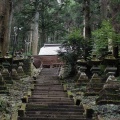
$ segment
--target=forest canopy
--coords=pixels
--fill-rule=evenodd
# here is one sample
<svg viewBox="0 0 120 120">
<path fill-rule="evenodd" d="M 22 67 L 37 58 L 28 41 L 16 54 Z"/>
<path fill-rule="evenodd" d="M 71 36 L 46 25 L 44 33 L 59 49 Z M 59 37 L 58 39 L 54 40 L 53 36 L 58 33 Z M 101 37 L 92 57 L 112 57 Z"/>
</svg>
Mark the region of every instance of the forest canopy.
<svg viewBox="0 0 120 120">
<path fill-rule="evenodd" d="M 84 42 L 87 51 L 91 51 L 92 49 L 96 50 L 98 54 L 101 51 L 97 46 L 104 48 L 104 46 L 106 46 L 108 39 L 110 39 L 114 41 L 114 46 L 117 47 L 120 43 L 119 39 L 120 27 L 120 16 L 119 12 L 120 6 L 120 1 L 118 0 L 62 0 L 20 0 L 22 1 L 16 0 L 3 0 L 1 1 L 0 2 L 0 8 L 1 6 L 0 13 L 0 52 L 1 50 L 3 55 L 4 54 L 8 51 L 12 51 L 13 50 L 13 46 L 15 46 L 16 51 L 18 51 L 22 49 L 26 54 L 31 54 L 33 55 L 38 54 L 39 49 L 45 44 L 43 43 L 62 43 L 67 40 L 68 37 L 75 29 L 80 31 L 80 36 L 81 34 L 83 38 L 85 42 Z M 104 33 L 105 30 L 108 34 L 110 33 L 113 34 L 111 39 L 111 35 L 107 37 L 107 36 L 102 37 L 100 34 L 102 34 L 102 28 Z M 106 25 L 108 21 L 110 27 L 106 26 L 107 28 L 104 29 L 103 24 L 103 22 L 104 24 L 106 20 Z M 112 30 L 114 32 L 108 32 Z M 100 36 L 98 40 L 98 38 L 99 34 Z M 95 44 L 93 44 L 95 39 Z M 13 44 L 16 43 L 16 45 Z"/>
</svg>

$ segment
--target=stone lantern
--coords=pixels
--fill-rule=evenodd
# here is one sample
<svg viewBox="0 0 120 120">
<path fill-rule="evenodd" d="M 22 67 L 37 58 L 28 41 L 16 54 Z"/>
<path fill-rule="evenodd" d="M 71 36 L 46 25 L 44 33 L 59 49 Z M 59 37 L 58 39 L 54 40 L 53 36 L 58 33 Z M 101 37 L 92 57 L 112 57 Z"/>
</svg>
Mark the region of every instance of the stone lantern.
<svg viewBox="0 0 120 120">
<path fill-rule="evenodd" d="M 0 56 L 0 72 L 3 68 L 2 63 L 3 62 L 3 58 L 4 57 Z"/>
<path fill-rule="evenodd" d="M 8 93 L 8 91 L 4 80 L 0 71 L 0 94 Z"/>
<path fill-rule="evenodd" d="M 86 67 L 86 62 L 83 57 L 82 57 L 78 59 L 77 62 L 77 74 L 75 80 L 75 81 L 79 79 L 81 72 L 84 71 L 84 73 L 86 69 L 85 65 Z"/>
<path fill-rule="evenodd" d="M 87 68 L 86 65 L 87 65 L 87 61 L 83 58 L 83 55 L 78 61 L 77 59 L 77 64 L 81 67 L 79 68 L 80 70 L 80 75 L 77 81 L 77 85 L 82 86 L 87 86 L 85 85 L 89 82 L 88 77 L 85 72 Z"/>
<path fill-rule="evenodd" d="M 104 85 L 102 90 L 99 92 L 99 96 L 96 100 L 96 103 L 101 105 L 102 104 L 120 104 L 120 94 L 119 96 L 120 90 L 120 82 L 118 81 L 117 80 L 114 76 L 110 76 L 112 77 L 109 77 Z"/>
<path fill-rule="evenodd" d="M 2 56 L 2 52 L 0 50 L 0 59 Z"/>
<path fill-rule="evenodd" d="M 105 57 L 104 62 L 105 66 L 106 64 L 106 68 L 104 72 L 105 72 L 107 76 L 112 75 L 110 74 L 115 75 L 116 70 L 117 72 L 117 66 L 116 68 L 117 63 L 117 59 L 112 55 L 112 52 L 108 52 L 108 55 Z"/>
<path fill-rule="evenodd" d="M 101 62 L 101 60 L 99 60 L 95 54 L 92 56 L 92 58 L 90 62 L 91 66 L 92 65 L 91 71 L 94 75 L 96 73 L 97 75 L 100 71 L 100 70 L 99 66 Z"/>
<path fill-rule="evenodd" d="M 5 80 L 6 84 L 13 84 L 13 83 L 10 73 L 6 67 L 4 67 L 2 71 L 2 75 L 4 80 Z"/>
<path fill-rule="evenodd" d="M 115 66 L 117 62 L 116 58 L 113 56 L 111 52 L 109 52 L 108 56 L 105 57 L 105 62 L 107 66 L 105 70 L 105 71 L 107 78 L 107 79 L 104 85 L 102 90 L 101 90 L 99 94 L 99 98 L 97 100 L 96 98 L 96 103 L 99 104 L 120 104 L 120 95 L 119 97 L 120 89 L 120 84 L 118 80 L 117 82 L 117 80 L 114 75 L 115 75 L 116 71 L 117 71 L 117 67 Z"/>
<path fill-rule="evenodd" d="M 17 70 L 17 72 L 21 79 L 22 78 L 26 76 L 23 69 L 23 63 L 21 62 L 19 62 L 19 66 Z"/>
<path fill-rule="evenodd" d="M 99 92 L 102 88 L 103 84 L 99 75 L 100 70 L 99 66 L 101 62 L 102 61 L 98 59 L 95 54 L 94 54 L 90 62 L 90 63 L 92 66 L 91 71 L 93 75 L 92 76 L 89 83 L 87 84 L 86 89 L 85 95 L 90 96 L 98 95 Z"/>
</svg>

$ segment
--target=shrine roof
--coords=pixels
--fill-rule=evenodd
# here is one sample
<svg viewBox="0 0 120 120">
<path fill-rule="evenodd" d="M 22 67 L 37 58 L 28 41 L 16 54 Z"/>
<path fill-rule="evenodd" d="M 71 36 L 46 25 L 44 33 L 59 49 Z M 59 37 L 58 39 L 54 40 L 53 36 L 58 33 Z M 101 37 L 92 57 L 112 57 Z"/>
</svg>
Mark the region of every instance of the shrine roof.
<svg viewBox="0 0 120 120">
<path fill-rule="evenodd" d="M 61 48 L 61 44 L 45 44 L 40 50 L 38 55 L 57 55 L 58 53 L 59 50 L 60 52 Z"/>
</svg>

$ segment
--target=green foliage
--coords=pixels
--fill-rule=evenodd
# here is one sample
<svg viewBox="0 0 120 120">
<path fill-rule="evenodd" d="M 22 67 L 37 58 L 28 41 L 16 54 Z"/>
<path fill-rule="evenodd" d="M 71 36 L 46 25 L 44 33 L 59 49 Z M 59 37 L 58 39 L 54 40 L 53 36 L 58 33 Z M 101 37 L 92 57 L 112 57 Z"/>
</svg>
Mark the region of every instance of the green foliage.
<svg viewBox="0 0 120 120">
<path fill-rule="evenodd" d="M 120 0 L 112 0 L 109 2 L 114 3 L 118 3 L 116 4 L 120 3 Z"/>
<path fill-rule="evenodd" d="M 19 45 L 21 42 L 23 46 L 24 46 L 22 42 L 25 41 L 22 39 L 28 39 L 24 37 L 29 33 L 27 33 L 31 28 L 31 24 L 34 20 L 35 11 L 38 11 L 40 13 L 39 16 L 39 32 L 40 34 L 39 43 L 41 46 L 41 41 L 43 40 L 42 35 L 45 35 L 45 39 L 48 38 L 49 38 L 49 41 L 45 40 L 44 42 L 46 41 L 50 43 L 53 43 L 57 41 L 58 42 L 62 42 L 59 40 L 63 40 L 67 33 L 67 31 L 65 27 L 67 16 L 65 19 L 66 13 L 69 11 L 65 10 L 69 8 L 67 7 L 72 4 L 71 3 L 69 0 L 64 0 L 64 4 L 58 4 L 56 0 L 37 0 L 33 2 L 34 1 L 25 0 L 27 1 L 23 1 L 22 5 L 22 9 L 18 11 L 15 11 L 14 16 L 15 21 L 15 25 L 13 26 L 17 26 L 22 27 L 22 31 L 20 35 L 19 33 Z M 71 10 L 71 7 L 68 9 Z"/>
<path fill-rule="evenodd" d="M 1 97 L 0 100 L 0 107 L 2 110 L 3 111 L 8 112 L 7 106 L 8 108 L 9 102 L 6 100 L 2 98 L 4 97 Z"/>
<path fill-rule="evenodd" d="M 83 38 L 80 33 L 81 33 L 80 30 L 74 30 L 74 31 L 70 33 L 68 37 L 68 41 L 72 44 L 74 44 L 83 40 Z"/>
<path fill-rule="evenodd" d="M 79 56 L 79 53 L 80 55 L 83 49 L 84 51 L 85 43 L 83 36 L 81 35 L 81 31 L 79 30 L 75 30 L 69 34 L 68 39 L 68 44 L 72 47 L 72 51 L 78 56 Z"/>
<path fill-rule="evenodd" d="M 110 22 L 108 21 L 103 21 L 100 29 L 98 29 L 92 32 L 92 38 L 94 42 L 93 45 L 94 50 L 95 48 L 96 54 L 102 55 L 101 54 L 105 53 L 108 49 L 108 41 L 109 39 L 112 40 L 112 44 L 114 45 L 119 42 L 119 37 L 120 35 L 115 33 L 115 32 Z"/>
<path fill-rule="evenodd" d="M 67 52 L 59 52 L 59 56 L 67 63 L 71 64 L 71 65 L 74 69 L 77 60 L 79 56 L 83 53 L 83 51 L 85 44 L 83 37 L 81 34 L 80 30 L 75 30 L 69 34 L 67 39 L 68 40 L 63 43 L 63 47 L 65 48 Z"/>
</svg>

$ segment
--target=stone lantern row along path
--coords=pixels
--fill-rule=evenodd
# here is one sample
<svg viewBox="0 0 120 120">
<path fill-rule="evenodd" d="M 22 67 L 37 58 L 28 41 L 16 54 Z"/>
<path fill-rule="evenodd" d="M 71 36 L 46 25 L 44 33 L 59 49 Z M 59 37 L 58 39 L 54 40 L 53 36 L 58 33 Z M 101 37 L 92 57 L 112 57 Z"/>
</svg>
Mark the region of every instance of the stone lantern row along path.
<svg viewBox="0 0 120 120">
<path fill-rule="evenodd" d="M 68 97 L 67 92 L 64 90 L 62 85 L 58 79 L 58 74 L 57 76 L 58 70 L 58 68 L 44 68 L 36 80 L 36 82 L 34 86 L 34 91 L 33 89 L 31 97 L 29 97 L 27 103 L 25 103 L 25 107 L 24 105 L 25 110 L 22 110 L 22 109 L 18 111 L 18 120 L 91 120 L 84 116 L 84 110 L 82 106 L 80 105 L 78 106 L 74 105 L 74 103 L 73 99 L 69 98 Z"/>
</svg>

